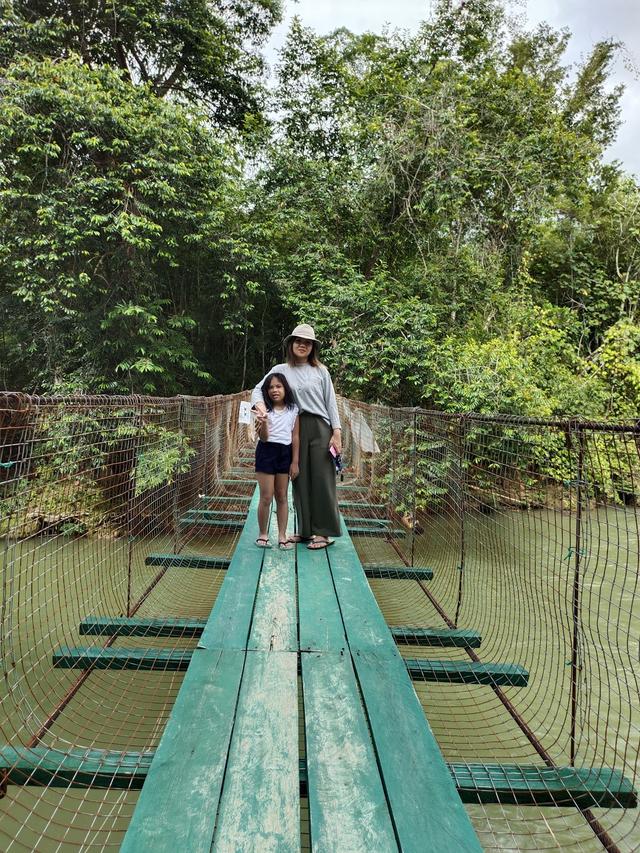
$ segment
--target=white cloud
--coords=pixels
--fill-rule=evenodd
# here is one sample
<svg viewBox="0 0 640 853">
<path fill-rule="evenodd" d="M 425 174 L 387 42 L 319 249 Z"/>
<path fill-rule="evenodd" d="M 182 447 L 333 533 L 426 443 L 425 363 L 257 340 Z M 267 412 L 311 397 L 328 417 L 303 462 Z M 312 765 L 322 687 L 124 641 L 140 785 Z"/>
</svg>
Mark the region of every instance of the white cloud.
<svg viewBox="0 0 640 853">
<path fill-rule="evenodd" d="M 567 57 L 569 63 L 579 63 L 589 52 L 595 42 L 611 38 L 626 44 L 626 64 L 622 57 L 616 66 L 611 84 L 624 83 L 626 90 L 622 103 L 622 124 L 616 141 L 608 153 L 608 159 L 619 159 L 627 170 L 640 177 L 640 146 L 636 143 L 640 135 L 640 74 L 628 66 L 640 67 L 640 0 L 518 0 L 513 6 L 532 26 L 543 20 L 557 28 L 567 27 L 572 34 Z M 297 14 L 304 24 L 321 34 L 342 27 L 358 32 L 371 31 L 380 33 L 385 26 L 414 31 L 427 16 L 431 5 L 428 0 L 396 0 L 392 4 L 385 0 L 297 0 L 287 3 L 285 22 L 277 28 L 271 39 L 267 53 L 270 62 L 275 61 L 278 49 L 282 46 L 291 18 Z"/>
</svg>

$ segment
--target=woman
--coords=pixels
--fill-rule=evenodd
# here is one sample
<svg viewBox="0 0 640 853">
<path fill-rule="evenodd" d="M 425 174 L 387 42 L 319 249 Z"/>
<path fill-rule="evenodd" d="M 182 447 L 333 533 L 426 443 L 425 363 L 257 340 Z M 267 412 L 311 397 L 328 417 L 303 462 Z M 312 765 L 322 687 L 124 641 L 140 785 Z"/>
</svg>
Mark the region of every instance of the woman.
<svg viewBox="0 0 640 853">
<path fill-rule="evenodd" d="M 267 376 L 274 372 L 283 373 L 289 383 L 299 410 L 299 474 L 292 484 L 298 522 L 298 535 L 290 541 L 309 541 L 308 549 L 319 550 L 332 544 L 331 537 L 341 535 L 336 492 L 335 464 L 331 452 L 332 446 L 338 455 L 342 450 L 341 427 L 335 393 L 329 372 L 317 358 L 318 343 L 312 326 L 301 323 L 285 340 L 288 362 L 274 366 Z M 259 424 L 267 415 L 261 390 L 266 375 L 254 388 L 251 399 Z"/>
</svg>

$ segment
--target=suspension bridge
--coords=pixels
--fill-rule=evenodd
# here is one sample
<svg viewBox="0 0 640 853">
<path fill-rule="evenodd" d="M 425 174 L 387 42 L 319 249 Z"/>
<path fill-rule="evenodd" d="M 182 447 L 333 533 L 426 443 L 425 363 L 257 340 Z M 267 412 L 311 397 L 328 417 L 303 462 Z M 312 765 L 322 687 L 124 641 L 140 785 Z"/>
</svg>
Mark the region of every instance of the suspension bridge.
<svg viewBox="0 0 640 853">
<path fill-rule="evenodd" d="M 260 851 L 464 851 L 510 849 L 632 850 L 637 843 L 638 673 L 630 642 L 638 635 L 638 432 L 636 426 L 522 422 L 387 409 L 341 400 L 349 471 L 339 488 L 343 535 L 326 551 L 256 549 L 257 519 L 250 436 L 236 421 L 240 395 L 212 399 L 94 398 L 48 399 L 9 395 L 3 399 L 0 446 L 4 522 L 2 640 L 3 669 L 0 833 L 3 849 L 76 849 Z M 535 454 L 562 451 L 565 475 L 550 483 Z"/>
</svg>

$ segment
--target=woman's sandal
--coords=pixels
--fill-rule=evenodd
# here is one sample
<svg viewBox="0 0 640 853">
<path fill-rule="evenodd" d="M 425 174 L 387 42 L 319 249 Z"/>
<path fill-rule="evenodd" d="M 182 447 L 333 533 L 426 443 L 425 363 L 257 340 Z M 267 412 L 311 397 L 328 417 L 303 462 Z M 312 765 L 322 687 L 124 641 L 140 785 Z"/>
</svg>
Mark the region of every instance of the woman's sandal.
<svg viewBox="0 0 640 853">
<path fill-rule="evenodd" d="M 297 534 L 294 534 L 289 537 L 287 541 L 291 543 L 296 544 L 301 542 L 305 542 L 312 541 L 312 537 L 303 537 Z"/>
<path fill-rule="evenodd" d="M 260 548 L 266 549 L 271 547 L 269 541 L 270 540 L 266 537 L 259 537 L 256 540 L 255 544 Z"/>
<path fill-rule="evenodd" d="M 330 546 L 333 545 L 335 540 L 329 539 L 319 539 L 315 538 L 307 545 L 307 549 L 312 551 L 325 549 Z"/>
<path fill-rule="evenodd" d="M 293 549 L 294 545 L 290 538 L 286 540 L 280 540 L 278 544 L 279 549 L 283 551 L 289 551 Z"/>
</svg>

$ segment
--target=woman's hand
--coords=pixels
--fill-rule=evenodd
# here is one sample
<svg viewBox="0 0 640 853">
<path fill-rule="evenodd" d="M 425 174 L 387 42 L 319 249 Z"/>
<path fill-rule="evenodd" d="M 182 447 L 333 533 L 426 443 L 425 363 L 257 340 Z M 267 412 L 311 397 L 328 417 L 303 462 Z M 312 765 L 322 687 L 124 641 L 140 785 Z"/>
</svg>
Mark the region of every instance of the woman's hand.
<svg viewBox="0 0 640 853">
<path fill-rule="evenodd" d="M 342 454 L 342 438 L 340 429 L 335 429 L 333 431 L 329 447 L 333 446 L 335 449 L 337 454 Z"/>
<path fill-rule="evenodd" d="M 289 474 L 291 481 L 295 480 L 299 474 L 299 464 L 296 462 L 292 462 L 289 470 Z"/>
</svg>

